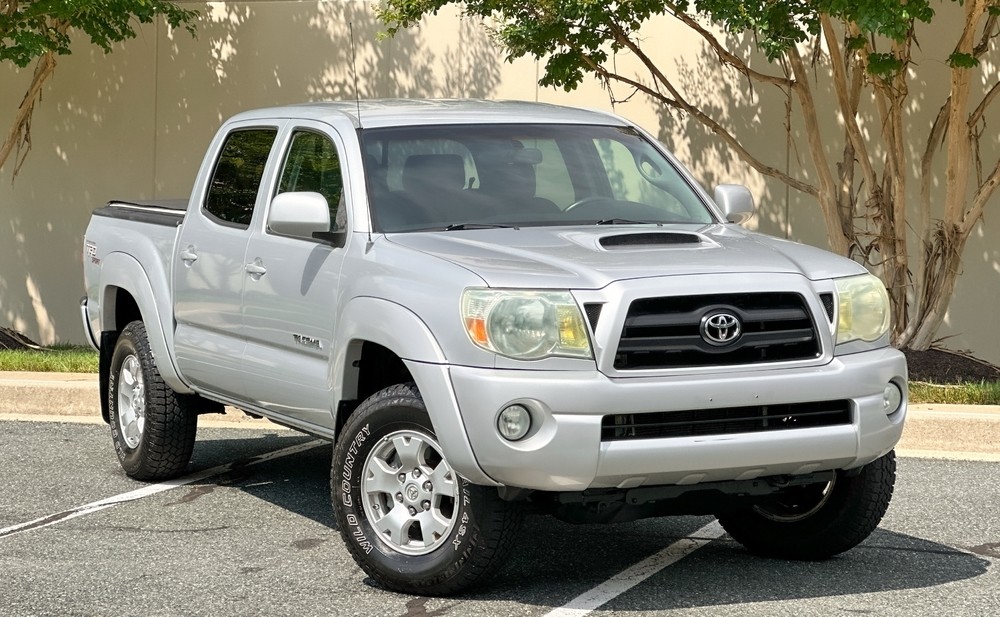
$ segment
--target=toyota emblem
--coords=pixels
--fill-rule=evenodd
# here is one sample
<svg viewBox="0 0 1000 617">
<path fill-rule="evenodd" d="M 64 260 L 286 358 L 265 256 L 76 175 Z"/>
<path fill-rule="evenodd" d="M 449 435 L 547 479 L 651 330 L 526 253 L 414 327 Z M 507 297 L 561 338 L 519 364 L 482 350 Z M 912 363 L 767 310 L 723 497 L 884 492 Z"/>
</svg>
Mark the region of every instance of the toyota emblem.
<svg viewBox="0 0 1000 617">
<path fill-rule="evenodd" d="M 724 346 L 733 343 L 740 337 L 742 330 L 741 322 L 737 316 L 728 312 L 716 312 L 706 314 L 701 321 L 700 331 L 703 339 L 712 346 Z"/>
</svg>

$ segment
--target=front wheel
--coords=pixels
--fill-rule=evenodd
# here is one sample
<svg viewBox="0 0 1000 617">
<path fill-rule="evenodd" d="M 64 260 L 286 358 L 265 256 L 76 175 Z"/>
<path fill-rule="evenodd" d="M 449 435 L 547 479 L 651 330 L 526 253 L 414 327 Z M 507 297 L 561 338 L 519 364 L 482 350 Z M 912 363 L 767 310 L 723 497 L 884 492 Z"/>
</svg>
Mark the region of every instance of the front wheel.
<svg viewBox="0 0 1000 617">
<path fill-rule="evenodd" d="M 849 550 L 864 540 L 876 529 L 887 509 L 893 492 L 896 465 L 894 451 L 884 456 L 863 467 L 857 475 L 838 471 L 831 482 L 792 488 L 778 496 L 770 498 L 751 507 L 719 515 L 718 520 L 731 537 L 756 555 L 801 560 L 821 560 Z"/>
<path fill-rule="evenodd" d="M 108 396 L 109 419 L 114 447 L 122 467 L 128 476 L 140 480 L 164 480 L 178 475 L 186 469 L 192 453 L 196 434 L 197 416 L 187 403 L 187 399 L 173 391 L 162 379 L 153 359 L 143 323 L 136 320 L 125 327 L 118 338 L 111 360 Z"/>
<path fill-rule="evenodd" d="M 454 594 L 488 578 L 498 570 L 509 552 L 522 518 L 521 505 L 500 500 L 495 489 L 471 484 L 451 468 L 437 440 L 420 394 L 413 384 L 401 384 L 382 390 L 364 401 L 348 420 L 334 450 L 331 478 L 333 506 L 341 534 L 354 560 L 369 575 L 384 587 L 400 592 L 427 595 Z"/>
</svg>

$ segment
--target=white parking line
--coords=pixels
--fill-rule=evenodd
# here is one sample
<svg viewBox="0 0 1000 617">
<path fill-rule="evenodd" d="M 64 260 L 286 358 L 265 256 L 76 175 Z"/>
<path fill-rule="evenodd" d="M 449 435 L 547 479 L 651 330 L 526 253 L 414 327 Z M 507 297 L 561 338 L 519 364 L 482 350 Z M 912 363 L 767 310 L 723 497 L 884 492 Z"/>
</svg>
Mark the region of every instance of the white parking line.
<svg viewBox="0 0 1000 617">
<path fill-rule="evenodd" d="M 24 532 L 49 526 L 102 510 L 120 504 L 137 500 L 206 479 L 213 476 L 225 473 L 237 467 L 247 467 L 306 451 L 327 444 L 322 440 L 313 440 L 308 442 L 267 453 L 247 460 L 228 463 L 200 471 L 190 475 L 160 483 L 148 485 L 141 488 L 26 522 L 0 529 L 0 539 Z"/>
<path fill-rule="evenodd" d="M 712 522 L 697 530 L 687 537 L 679 540 L 640 562 L 630 567 L 597 586 L 581 594 L 566 604 L 547 613 L 544 617 L 583 617 L 669 566 L 721 536 L 725 533 L 717 521 Z"/>
</svg>

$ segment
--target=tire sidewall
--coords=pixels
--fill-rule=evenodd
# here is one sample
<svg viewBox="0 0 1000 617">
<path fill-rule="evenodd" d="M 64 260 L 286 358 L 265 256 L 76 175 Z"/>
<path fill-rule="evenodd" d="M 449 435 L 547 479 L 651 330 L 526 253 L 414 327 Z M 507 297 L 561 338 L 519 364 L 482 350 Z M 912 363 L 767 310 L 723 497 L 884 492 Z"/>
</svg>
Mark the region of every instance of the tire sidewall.
<svg viewBox="0 0 1000 617">
<path fill-rule="evenodd" d="M 864 467 L 857 475 L 839 474 L 826 503 L 815 513 L 800 520 L 784 522 L 774 520 L 753 509 L 734 511 L 719 517 L 720 522 L 733 538 L 755 553 L 775 557 L 810 560 L 825 559 L 850 549 L 862 542 L 877 528 L 889 505 L 895 478 L 895 464 L 894 453 L 890 453 Z"/>
<path fill-rule="evenodd" d="M 133 355 L 138 359 L 143 375 L 144 382 L 148 383 L 147 359 L 143 357 L 140 341 L 140 335 L 133 324 L 125 328 L 119 337 L 112 357 L 109 374 L 108 401 L 109 420 L 114 448 L 121 465 L 127 473 L 135 473 L 140 469 L 143 460 L 142 453 L 146 440 L 146 432 L 141 433 L 139 444 L 134 448 L 130 448 L 122 434 L 118 405 L 118 393 L 121 367 L 127 357 Z"/>
<path fill-rule="evenodd" d="M 361 485 L 363 467 L 369 455 L 385 436 L 400 430 L 414 430 L 436 439 L 426 412 L 418 397 L 413 397 L 403 405 L 398 399 L 380 401 L 355 421 L 349 422 L 335 450 L 334 461 L 334 507 L 343 537 L 351 550 L 367 563 L 384 582 L 405 579 L 408 585 L 431 587 L 454 578 L 469 560 L 480 540 L 480 531 L 476 514 L 476 487 L 456 473 L 458 492 L 455 507 L 456 522 L 447 539 L 440 547 L 425 555 L 409 555 L 397 552 L 381 539 L 364 512 Z"/>
</svg>

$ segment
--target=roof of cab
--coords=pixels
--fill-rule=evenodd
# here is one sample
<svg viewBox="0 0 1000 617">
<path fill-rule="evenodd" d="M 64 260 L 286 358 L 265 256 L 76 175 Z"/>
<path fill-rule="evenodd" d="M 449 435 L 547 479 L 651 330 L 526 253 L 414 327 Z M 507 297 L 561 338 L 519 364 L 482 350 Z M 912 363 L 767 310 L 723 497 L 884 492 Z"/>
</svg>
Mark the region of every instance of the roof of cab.
<svg viewBox="0 0 1000 617">
<path fill-rule="evenodd" d="M 357 128 L 373 128 L 437 124 L 482 124 L 537 123 L 627 125 L 625 120 L 608 112 L 521 101 L 499 101 L 468 99 L 430 100 L 408 99 L 385 99 L 381 100 L 337 101 L 309 103 L 253 110 L 235 115 L 229 122 L 236 121 L 288 118 L 327 121 L 335 117 L 347 117 Z"/>
</svg>

